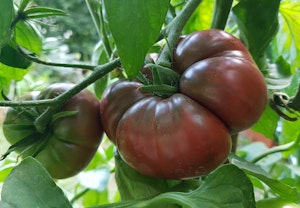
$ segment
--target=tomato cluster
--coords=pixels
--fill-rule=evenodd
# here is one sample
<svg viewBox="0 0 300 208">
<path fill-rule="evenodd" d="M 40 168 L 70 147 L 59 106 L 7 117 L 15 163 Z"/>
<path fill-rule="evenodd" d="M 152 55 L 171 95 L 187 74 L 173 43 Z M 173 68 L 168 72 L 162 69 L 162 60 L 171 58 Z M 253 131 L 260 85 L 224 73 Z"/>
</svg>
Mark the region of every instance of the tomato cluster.
<svg viewBox="0 0 300 208">
<path fill-rule="evenodd" d="M 45 111 L 45 107 L 41 107 L 28 109 L 18 109 L 10 108 L 3 125 L 3 131 L 6 138 L 11 144 L 15 144 L 23 139 L 27 142 L 32 141 L 32 145 L 18 149 L 23 157 L 34 154 L 42 144 L 45 144 L 44 148 L 37 154 L 36 159 L 42 163 L 51 175 L 53 177 L 58 179 L 70 177 L 76 174 L 87 166 L 97 150 L 102 138 L 103 131 L 101 125 L 101 121 L 99 111 L 99 101 L 90 91 L 83 90 L 70 99 L 61 109 L 59 113 L 64 112 L 73 112 L 72 114 L 52 119 L 45 133 L 38 133 L 34 126 L 35 113 L 39 115 Z M 53 98 L 75 86 L 73 84 L 61 83 L 57 83 L 51 85 L 42 91 L 37 95 L 27 97 L 26 99 L 41 99 Z"/>
<path fill-rule="evenodd" d="M 105 92 L 100 104 L 101 117 L 104 130 L 107 135 L 116 146 L 125 162 L 138 171 L 146 175 L 160 178 L 175 179 L 183 179 L 207 174 L 213 170 L 225 161 L 231 149 L 231 134 L 241 131 L 250 127 L 257 121 L 264 110 L 267 102 L 267 91 L 264 79 L 248 51 L 241 41 L 230 34 L 220 30 L 211 29 L 192 33 L 181 40 L 175 50 L 173 60 L 173 68 L 180 76 L 178 92 L 166 98 L 160 97 L 148 92 L 143 91 L 143 84 L 136 81 L 132 82 L 124 80 L 112 84 Z"/>
</svg>

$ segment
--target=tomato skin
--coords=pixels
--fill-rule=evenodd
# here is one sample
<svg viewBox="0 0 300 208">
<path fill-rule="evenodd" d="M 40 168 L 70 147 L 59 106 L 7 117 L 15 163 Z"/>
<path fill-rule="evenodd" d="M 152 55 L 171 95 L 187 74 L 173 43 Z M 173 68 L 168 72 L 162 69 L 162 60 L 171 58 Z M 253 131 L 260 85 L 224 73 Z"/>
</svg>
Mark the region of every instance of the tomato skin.
<svg viewBox="0 0 300 208">
<path fill-rule="evenodd" d="M 214 57 L 195 63 L 186 70 L 181 77 L 180 84 L 180 92 L 192 98 L 210 110 L 223 120 L 232 133 L 238 132 L 246 129 L 256 123 L 264 110 L 267 103 L 267 91 L 264 79 L 260 72 L 257 70 L 256 66 L 247 60 L 243 59 L 237 59 L 229 57 Z"/>
<path fill-rule="evenodd" d="M 212 29 L 193 33 L 189 35 L 179 43 L 174 53 L 174 70 L 182 74 L 180 82 L 180 92 L 192 98 L 209 109 L 224 121 L 231 133 L 235 133 L 247 129 L 257 122 L 267 104 L 268 97 L 266 84 L 264 78 L 258 69 L 250 54 L 240 40 L 231 35 L 221 30 Z"/>
<path fill-rule="evenodd" d="M 138 102 L 127 110 L 119 122 L 117 133 L 117 147 L 124 160 L 131 166 L 145 175 L 159 178 L 174 179 L 184 179 L 207 174 L 213 170 L 225 161 L 230 151 L 231 145 L 231 140 L 227 129 L 222 122 L 206 109 L 189 98 L 181 94 L 175 94 L 166 100 L 158 97 L 148 97 Z"/>
<path fill-rule="evenodd" d="M 76 115 L 69 116 L 57 119 L 42 138 L 49 137 L 50 138 L 46 146 L 36 157 L 45 167 L 53 178 L 61 179 L 75 175 L 86 167 L 96 152 L 102 139 L 103 131 L 101 125 L 101 120 L 99 114 L 99 102 L 95 96 L 90 92 L 86 90 L 83 90 L 72 98 L 62 107 L 61 111 L 77 111 Z M 74 86 L 73 84 L 57 83 L 49 86 L 38 95 L 38 99 L 52 98 L 60 94 Z M 15 137 L 11 137 L 12 133 L 8 135 L 5 135 L 7 140 L 12 143 L 15 142 Z M 4 134 L 8 131 L 12 131 L 15 129 L 4 128 Z M 7 120 L 5 124 L 9 124 L 9 120 Z M 42 108 L 37 109 L 42 112 Z M 15 131 L 18 132 L 17 128 Z M 29 154 L 33 152 L 28 152 Z"/>
<path fill-rule="evenodd" d="M 116 134 L 118 123 L 121 118 L 128 108 L 138 101 L 150 95 L 148 93 L 142 92 L 138 89 L 143 85 L 141 83 L 135 82 L 125 81 L 121 81 L 115 83 L 108 88 L 107 88 L 102 97 L 103 97 L 100 103 L 100 110 L 103 127 L 107 135 L 114 144 L 116 144 Z"/>
<path fill-rule="evenodd" d="M 111 85 L 104 95 L 100 105 L 102 122 L 106 132 L 115 131 L 113 140 L 125 162 L 138 171 L 146 175 L 159 178 L 174 179 L 185 179 L 207 174 L 225 161 L 230 151 L 231 145 L 230 135 L 226 127 L 220 119 L 197 103 L 183 94 L 175 94 L 169 98 L 165 99 L 145 93 L 140 91 L 141 84 L 136 82 L 121 81 Z M 115 113 L 111 113 L 113 109 Z"/>
<path fill-rule="evenodd" d="M 246 48 L 240 40 L 236 38 L 232 35 L 224 31 L 216 29 L 211 29 L 207 30 L 204 30 L 192 33 L 180 41 L 174 52 L 174 58 L 173 69 L 181 74 L 190 66 L 195 63 L 202 60 L 213 57 L 218 57 L 223 56 L 228 52 L 227 56 L 232 56 L 231 52 L 235 52 L 234 56 L 239 56 L 247 59 L 252 60 L 251 56 Z"/>
</svg>

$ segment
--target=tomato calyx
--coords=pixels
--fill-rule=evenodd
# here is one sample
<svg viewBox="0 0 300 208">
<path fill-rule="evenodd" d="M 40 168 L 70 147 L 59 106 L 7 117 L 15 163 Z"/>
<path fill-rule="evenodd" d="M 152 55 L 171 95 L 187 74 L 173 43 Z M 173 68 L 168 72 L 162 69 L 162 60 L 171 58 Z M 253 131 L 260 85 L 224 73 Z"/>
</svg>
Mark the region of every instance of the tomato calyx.
<svg viewBox="0 0 300 208">
<path fill-rule="evenodd" d="M 176 93 L 179 92 L 179 82 L 180 78 L 179 74 L 172 70 L 172 69 L 159 65 L 151 63 L 147 63 L 140 72 L 137 78 L 140 82 L 144 84 L 140 89 L 147 92 L 151 92 L 155 95 L 163 98 L 167 98 Z"/>
<path fill-rule="evenodd" d="M 14 128 L 18 129 L 23 132 L 24 131 L 29 133 L 25 135 L 22 139 L 12 144 L 4 154 L 0 157 L 0 161 L 5 159 L 10 153 L 14 152 L 18 152 L 20 157 L 24 155 L 35 157 L 45 148 L 53 133 L 53 123 L 59 119 L 77 114 L 77 111 L 64 111 L 56 113 L 49 118 L 47 122 L 47 131 L 42 133 L 37 131 L 35 123 L 36 119 L 39 115 L 37 109 L 31 108 L 25 108 L 19 107 L 17 108 L 12 108 L 9 110 L 14 111 L 16 117 L 12 120 L 10 125 L 14 125 Z M 14 120 L 15 121 L 19 119 L 26 119 L 27 122 L 24 124 L 14 124 Z M 10 124 L 5 124 L 8 125 Z"/>
</svg>

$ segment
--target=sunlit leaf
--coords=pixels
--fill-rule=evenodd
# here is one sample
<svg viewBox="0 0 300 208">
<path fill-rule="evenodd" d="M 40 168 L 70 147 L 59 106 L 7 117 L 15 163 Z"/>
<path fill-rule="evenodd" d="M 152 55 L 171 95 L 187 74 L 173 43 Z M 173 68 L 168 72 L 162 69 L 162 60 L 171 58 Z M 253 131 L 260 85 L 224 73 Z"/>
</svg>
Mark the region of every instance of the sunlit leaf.
<svg viewBox="0 0 300 208">
<path fill-rule="evenodd" d="M 280 10 L 279 10 L 282 18 L 280 18 L 281 22 L 280 26 L 281 24 L 280 30 L 277 37 L 277 42 L 279 49 L 279 53 L 283 55 L 285 59 L 289 60 L 289 61 L 293 67 L 293 73 L 296 69 L 296 68 L 300 66 L 300 35 L 299 37 L 300 31 L 300 2 L 298 1 L 291 2 L 290 0 L 287 0 L 282 2 L 280 6 Z"/>
<path fill-rule="evenodd" d="M 130 79 L 135 78 L 143 64 L 146 54 L 149 49 L 156 41 L 159 35 L 160 30 L 164 22 L 169 5 L 169 0 L 153 0 L 149 1 L 133 0 L 104 0 L 105 8 L 110 29 L 116 44 L 121 61 L 126 73 Z"/>
<path fill-rule="evenodd" d="M 97 64 L 99 65 L 107 63 L 109 60 L 107 57 L 107 55 L 104 46 L 103 41 L 99 41 L 95 47 L 92 56 L 92 60 L 93 64 Z M 108 74 L 105 75 L 105 76 L 98 80 L 94 83 L 94 91 L 96 95 L 99 99 L 101 98 L 104 91 L 107 87 L 110 79 L 110 75 Z"/>
<path fill-rule="evenodd" d="M 42 48 L 42 37 L 40 33 L 36 27 L 32 22 L 24 21 L 19 21 L 15 28 L 15 35 L 17 44 L 37 54 L 38 54 L 41 52 Z"/>
<path fill-rule="evenodd" d="M 229 161 L 243 170 L 248 174 L 257 178 L 263 182 L 271 188 L 274 192 L 278 194 L 283 198 L 294 201 L 299 201 L 300 199 L 300 194 L 297 190 L 296 188 L 272 178 L 270 178 L 268 174 L 262 169 L 258 166 L 234 155 L 235 154 L 231 154 L 229 157 Z"/>
<path fill-rule="evenodd" d="M 22 56 L 19 52 L 13 45 L 14 44 L 8 44 L 4 46 L 3 45 L 2 51 L 0 55 L 0 63 L 4 64 L 10 67 L 18 68 L 22 69 L 26 69 L 30 66 L 31 62 Z M 9 75 L 10 74 L 5 75 L 4 73 L 4 77 L 8 77 Z M 2 66 L 0 69 L 1 70 L 2 70 Z M 9 71 L 5 72 L 8 73 L 8 72 Z"/>
<path fill-rule="evenodd" d="M 201 3 L 194 12 L 188 21 L 184 29 L 184 33 L 188 34 L 199 30 L 209 29 L 211 25 L 212 21 L 214 5 L 214 1 L 210 0 L 205 0 L 201 2 Z"/>
<path fill-rule="evenodd" d="M 261 66 L 261 62 L 264 54 L 266 49 L 276 34 L 278 29 L 278 12 L 279 8 L 280 0 L 241 0 L 238 4 L 233 7 L 233 12 L 237 20 L 240 32 L 241 38 L 248 48 L 257 64 Z"/>
<path fill-rule="evenodd" d="M 252 128 L 254 130 L 262 134 L 266 137 L 271 138 L 271 139 L 275 137 L 275 134 L 279 118 L 278 114 L 273 110 L 271 108 L 268 104 L 265 110 L 262 115 L 258 121 Z"/>
</svg>

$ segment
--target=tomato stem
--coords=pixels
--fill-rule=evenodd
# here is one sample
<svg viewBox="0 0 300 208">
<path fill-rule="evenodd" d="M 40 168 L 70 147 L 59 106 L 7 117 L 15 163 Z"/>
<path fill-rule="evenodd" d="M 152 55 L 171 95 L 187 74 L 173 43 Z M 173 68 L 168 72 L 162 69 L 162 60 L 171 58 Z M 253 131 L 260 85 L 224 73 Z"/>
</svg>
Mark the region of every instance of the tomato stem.
<svg viewBox="0 0 300 208">
<path fill-rule="evenodd" d="M 105 26 L 104 27 L 105 22 L 104 22 L 103 18 L 102 1 L 88 0 L 86 0 L 86 2 L 87 6 L 92 18 L 97 30 L 99 36 L 103 43 L 106 54 L 109 60 L 112 54 L 112 51 Z"/>
<path fill-rule="evenodd" d="M 66 91 L 65 93 L 61 94 L 57 97 L 50 99 L 36 100 L 32 100 L 12 101 L 8 100 L 0 101 L 0 106 L 11 107 L 24 107 L 45 106 L 50 106 L 54 105 L 67 102 L 66 98 L 67 99 L 69 99 L 89 85 L 93 83 L 95 81 L 101 78 L 106 74 L 113 70 L 121 64 L 119 59 L 115 59 L 115 60 L 105 64 L 97 66 L 93 66 L 93 70 L 94 72 L 88 77 L 80 83 L 77 85 L 73 87 L 76 89 L 71 89 L 70 92 Z M 65 102 L 64 101 L 60 100 L 65 100 Z"/>
<path fill-rule="evenodd" d="M 88 86 L 104 76 L 108 73 L 110 72 L 121 65 L 119 58 L 114 60 L 108 63 L 95 67 L 92 74 L 69 90 L 65 92 L 54 98 L 54 101 L 51 106 L 52 107 L 48 107 L 44 113 L 39 116 L 35 121 L 35 126 L 39 132 L 43 133 L 51 120 L 52 116 L 70 99 L 75 95 Z"/>
<path fill-rule="evenodd" d="M 17 48 L 18 52 L 22 55 L 27 59 L 30 61 L 40 64 L 44 65 L 53 66 L 63 67 L 72 68 L 79 68 L 83 69 L 92 70 L 96 68 L 98 66 L 93 65 L 79 64 L 72 64 L 62 63 L 50 62 L 44 61 L 40 59 L 34 54 L 28 54 L 25 52 L 23 50 L 20 46 L 17 46 Z"/>
<path fill-rule="evenodd" d="M 250 161 L 252 163 L 256 163 L 260 160 L 264 158 L 269 155 L 280 152 L 282 152 L 290 150 L 299 146 L 300 140 L 300 134 L 298 134 L 298 136 L 296 140 L 289 143 L 288 143 L 278 146 L 272 147 L 274 148 L 269 149 L 265 152 L 260 155 L 259 155 Z"/>
<path fill-rule="evenodd" d="M 157 85 L 153 84 L 155 85 L 146 85 L 141 87 L 140 89 L 143 91 L 151 92 L 156 95 L 160 97 L 168 97 L 178 92 L 178 88 L 176 87 L 164 84 Z"/>
<path fill-rule="evenodd" d="M 163 36 L 167 36 L 167 40 L 168 44 L 165 45 L 157 61 L 157 64 L 171 68 L 172 59 L 173 55 L 173 50 L 176 46 L 177 44 L 182 31 L 186 23 L 199 4 L 203 1 L 201 0 L 191 0 L 186 3 L 186 4 L 177 17 L 176 17 L 168 24 L 163 32 Z"/>
<path fill-rule="evenodd" d="M 215 0 L 215 5 L 214 9 L 213 18 L 211 26 L 211 28 L 219 29 L 224 30 L 224 29 L 226 25 L 229 14 L 232 6 L 233 0 Z"/>
</svg>

